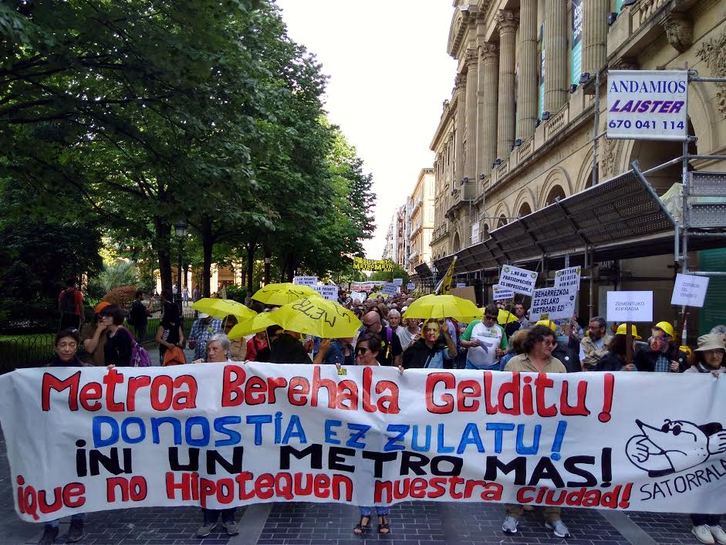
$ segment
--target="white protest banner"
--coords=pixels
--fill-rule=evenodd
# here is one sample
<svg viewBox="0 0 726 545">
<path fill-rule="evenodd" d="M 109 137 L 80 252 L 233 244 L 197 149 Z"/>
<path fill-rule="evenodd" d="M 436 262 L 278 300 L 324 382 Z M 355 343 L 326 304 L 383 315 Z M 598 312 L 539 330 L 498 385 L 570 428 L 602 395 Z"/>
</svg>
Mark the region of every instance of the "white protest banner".
<svg viewBox="0 0 726 545">
<path fill-rule="evenodd" d="M 351 291 L 350 296 L 353 301 L 362 302 L 366 300 L 367 298 L 367 294 L 368 293 L 360 291 L 362 292 L 352 292 Z"/>
<path fill-rule="evenodd" d="M 398 286 L 395 284 L 391 282 L 392 283 L 387 283 L 382 286 L 381 292 L 388 295 L 394 295 L 398 293 Z"/>
<path fill-rule="evenodd" d="M 334 301 L 338 301 L 339 290 L 338 286 L 332 285 L 314 285 L 313 288 L 317 291 L 326 299 Z"/>
<path fill-rule="evenodd" d="M 581 270 L 579 266 L 574 267 L 568 267 L 555 272 L 554 287 L 559 288 L 567 287 L 568 288 L 572 288 L 574 292 L 579 291 L 580 284 Z"/>
<path fill-rule="evenodd" d="M 409 282 L 406 287 L 408 291 L 412 291 L 416 288 L 415 283 L 411 282 Z"/>
<path fill-rule="evenodd" d="M 576 291 L 569 287 L 555 287 L 551 288 L 534 289 L 529 314 L 531 321 L 535 322 L 539 320 L 542 315 L 547 314 L 548 319 L 552 320 L 565 319 L 571 318 L 574 314 Z"/>
<path fill-rule="evenodd" d="M 709 283 L 709 277 L 690 275 L 686 275 L 678 273 L 675 282 L 671 302 L 672 305 L 682 305 L 694 307 L 703 307 Z"/>
<path fill-rule="evenodd" d="M 607 373 L 546 374 L 408 369 L 403 379 L 396 368 L 352 366 L 341 377 L 334 366 L 286 365 L 251 362 L 140 368 L 28 368 L 0 376 L 0 420 L 5 438 L 16 511 L 24 521 L 45 522 L 73 514 L 132 507 L 199 506 L 215 509 L 273 501 L 333 502 L 357 505 L 388 505 L 404 501 L 498 502 L 639 511 L 721 514 L 726 485 L 726 382 L 703 373 L 684 374 L 676 380 L 660 373 Z"/>
<path fill-rule="evenodd" d="M 607 294 L 607 305 L 606 320 L 612 322 L 653 322 L 653 291 L 609 291 Z"/>
<path fill-rule="evenodd" d="M 313 287 L 317 284 L 318 280 L 318 276 L 295 276 L 293 279 L 293 284 L 299 285 L 303 285 Z"/>
<path fill-rule="evenodd" d="M 493 294 L 493 300 L 496 301 L 502 300 L 513 299 L 515 294 L 512 290 L 503 287 L 497 284 L 492 286 Z"/>
<path fill-rule="evenodd" d="M 515 293 L 531 296 L 536 284 L 538 273 L 509 265 L 502 266 L 498 284 L 501 287 L 510 289 Z"/>
<path fill-rule="evenodd" d="M 373 288 L 375 284 L 372 282 L 351 282 L 350 286 L 351 292 L 370 292 Z"/>
<path fill-rule="evenodd" d="M 607 100 L 608 104 L 607 123 L 607 138 L 684 141 L 687 137 L 687 115 L 688 73 L 684 70 L 677 71 L 659 70 L 609 70 L 607 77 Z"/>
<path fill-rule="evenodd" d="M 394 284 L 397 286 L 402 286 L 403 284 L 403 279 L 401 278 L 394 278 L 392 282 Z"/>
</svg>

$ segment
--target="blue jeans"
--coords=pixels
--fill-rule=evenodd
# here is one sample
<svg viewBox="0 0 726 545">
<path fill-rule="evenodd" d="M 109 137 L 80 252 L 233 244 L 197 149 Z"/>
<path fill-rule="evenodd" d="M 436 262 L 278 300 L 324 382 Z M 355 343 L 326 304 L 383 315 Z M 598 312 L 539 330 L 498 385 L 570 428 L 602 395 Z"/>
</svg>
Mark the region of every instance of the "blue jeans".
<svg viewBox="0 0 726 545">
<path fill-rule="evenodd" d="M 203 524 L 211 524 L 217 522 L 221 513 L 221 518 L 223 523 L 229 522 L 235 520 L 235 512 L 236 508 L 233 508 L 221 510 L 202 508 L 203 520 Z"/>
<path fill-rule="evenodd" d="M 86 513 L 78 513 L 71 516 L 71 523 L 84 523 L 86 517 Z M 60 519 L 54 519 L 56 520 L 49 521 L 45 523 L 45 526 L 51 528 L 59 528 Z"/>
<path fill-rule="evenodd" d="M 499 370 L 499 363 L 498 361 L 494 363 L 489 365 L 485 365 L 481 366 L 473 363 L 467 359 L 465 369 L 469 369 L 485 371 L 490 371 Z"/>
<path fill-rule="evenodd" d="M 388 516 L 390 513 L 390 507 L 380 507 L 360 506 L 359 508 L 361 517 L 370 517 L 374 508 L 377 516 Z"/>
</svg>

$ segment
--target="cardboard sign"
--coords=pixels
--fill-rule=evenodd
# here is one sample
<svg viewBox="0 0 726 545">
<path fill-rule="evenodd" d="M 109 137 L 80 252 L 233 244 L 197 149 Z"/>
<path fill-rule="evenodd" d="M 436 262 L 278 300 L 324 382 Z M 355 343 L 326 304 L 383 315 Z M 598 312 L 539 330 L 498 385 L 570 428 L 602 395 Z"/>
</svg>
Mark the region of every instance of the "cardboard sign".
<svg viewBox="0 0 726 545">
<path fill-rule="evenodd" d="M 515 294 L 511 289 L 505 288 L 497 284 L 492 286 L 493 294 L 493 301 L 506 300 L 513 299 Z"/>
<path fill-rule="evenodd" d="M 687 124 L 688 72 L 683 70 L 609 70 L 607 78 L 607 137 L 619 139 L 664 140 L 684 141 L 687 137 Z"/>
<path fill-rule="evenodd" d="M 299 285 L 303 285 L 312 287 L 316 286 L 318 280 L 318 276 L 295 276 L 293 279 L 293 284 Z"/>
<path fill-rule="evenodd" d="M 709 277 L 692 275 L 686 275 L 678 273 L 675 282 L 671 302 L 672 305 L 682 305 L 694 307 L 703 307 L 709 283 Z"/>
<path fill-rule="evenodd" d="M 576 295 L 576 291 L 569 287 L 554 287 L 534 290 L 530 310 L 529 312 L 531 321 L 538 321 L 542 315 L 547 314 L 548 319 L 553 320 L 572 318 L 574 312 Z"/>
<path fill-rule="evenodd" d="M 509 265 L 503 265 L 498 284 L 500 287 L 509 288 L 515 293 L 531 296 L 534 290 L 539 273 Z"/>
<path fill-rule="evenodd" d="M 612 322 L 653 322 L 653 291 L 609 291 L 607 294 L 607 305 L 606 320 Z"/>
<path fill-rule="evenodd" d="M 562 269 L 555 272 L 554 287 L 559 288 L 571 288 L 575 291 L 579 291 L 581 274 L 581 268 L 578 266 Z"/>
<path fill-rule="evenodd" d="M 394 295 L 398 293 L 398 286 L 395 284 L 391 282 L 392 283 L 387 283 L 383 285 L 381 292 L 388 295 Z"/>
<path fill-rule="evenodd" d="M 338 301 L 339 287 L 332 285 L 316 285 L 312 288 L 317 291 L 326 299 L 334 301 Z"/>
</svg>

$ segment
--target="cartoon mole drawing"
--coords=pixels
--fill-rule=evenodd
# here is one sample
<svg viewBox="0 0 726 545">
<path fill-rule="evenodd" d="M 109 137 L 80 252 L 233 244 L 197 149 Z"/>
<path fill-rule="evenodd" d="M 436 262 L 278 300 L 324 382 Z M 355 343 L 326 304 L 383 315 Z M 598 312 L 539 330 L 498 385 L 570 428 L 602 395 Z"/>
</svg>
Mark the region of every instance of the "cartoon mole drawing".
<svg viewBox="0 0 726 545">
<path fill-rule="evenodd" d="M 646 471 L 650 477 L 660 477 L 684 470 L 704 463 L 713 455 L 726 453 L 726 432 L 721 424 L 715 422 L 699 425 L 687 421 L 666 419 L 663 425 L 659 427 L 650 426 L 636 419 L 636 423 L 642 432 L 630 438 L 626 446 L 626 453 L 630 461 L 637 467 Z"/>
</svg>

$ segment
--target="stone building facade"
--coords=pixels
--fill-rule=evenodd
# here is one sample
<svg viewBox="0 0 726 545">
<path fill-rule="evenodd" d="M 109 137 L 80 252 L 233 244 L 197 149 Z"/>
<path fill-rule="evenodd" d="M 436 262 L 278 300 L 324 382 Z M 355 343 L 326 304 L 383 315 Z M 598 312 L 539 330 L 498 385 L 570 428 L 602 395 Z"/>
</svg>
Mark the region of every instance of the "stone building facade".
<svg viewBox="0 0 726 545">
<path fill-rule="evenodd" d="M 415 274 L 415 269 L 419 264 L 431 262 L 431 236 L 434 224 L 434 174 L 432 168 L 424 168 L 419 173 L 416 184 L 409 199 L 411 212 L 409 224 L 410 228 L 409 245 L 410 251 L 407 263 L 407 272 L 411 275 Z"/>
<path fill-rule="evenodd" d="M 441 117 L 430 146 L 435 153 L 435 217 L 431 245 L 434 262 L 472 245 L 472 225 L 483 241 L 492 230 L 630 169 L 633 159 L 645 170 L 682 155 L 681 142 L 614 140 L 606 139 L 607 69 L 693 69 L 701 76 L 726 76 L 726 1 L 708 0 L 455 0 L 447 50 L 458 62 L 451 98 L 444 102 Z M 688 121 L 690 133 L 697 138 L 689 150 L 702 156 L 726 153 L 726 84 L 695 82 L 689 85 Z M 659 196 L 681 178 L 680 164 L 675 164 L 648 177 Z M 702 158 L 690 160 L 689 169 L 726 172 L 726 161 Z M 631 263 L 634 279 L 643 270 L 666 267 L 669 259 Z M 599 74 L 600 105 L 596 123 L 595 74 Z"/>
</svg>

